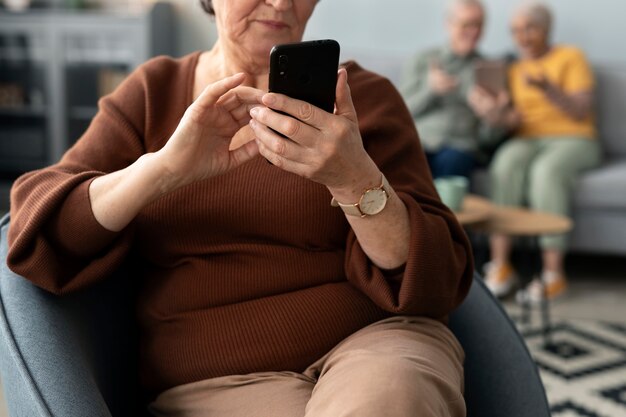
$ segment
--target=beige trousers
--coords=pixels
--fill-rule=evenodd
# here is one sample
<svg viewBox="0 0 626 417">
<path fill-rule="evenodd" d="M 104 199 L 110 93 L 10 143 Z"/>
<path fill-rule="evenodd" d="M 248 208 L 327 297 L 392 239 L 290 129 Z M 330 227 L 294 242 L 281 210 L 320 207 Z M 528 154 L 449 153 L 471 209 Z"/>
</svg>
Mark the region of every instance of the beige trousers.
<svg viewBox="0 0 626 417">
<path fill-rule="evenodd" d="M 449 329 L 441 323 L 430 319 L 413 317 L 393 317 L 370 325 L 351 335 L 302 373 L 286 372 L 265 372 L 208 379 L 175 387 L 162 393 L 148 406 L 151 413 L 158 417 L 340 417 L 347 416 L 370 417 L 423 417 L 448 416 L 461 417 L 466 415 L 463 393 L 463 366 L 464 354 L 460 345 Z"/>
</svg>

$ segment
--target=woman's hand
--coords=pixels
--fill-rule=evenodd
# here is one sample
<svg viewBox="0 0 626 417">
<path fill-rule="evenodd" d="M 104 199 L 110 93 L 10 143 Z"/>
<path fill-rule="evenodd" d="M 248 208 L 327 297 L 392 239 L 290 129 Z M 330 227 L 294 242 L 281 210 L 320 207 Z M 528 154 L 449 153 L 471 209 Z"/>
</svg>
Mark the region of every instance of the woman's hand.
<svg viewBox="0 0 626 417">
<path fill-rule="evenodd" d="M 254 105 L 259 105 L 263 92 L 249 87 L 239 87 L 245 78 L 244 74 L 237 74 L 207 86 L 202 93 L 187 110 L 174 133 L 165 146 L 154 155 L 159 159 L 168 178 L 168 188 L 174 189 L 181 186 L 222 174 L 246 162 L 258 154 L 258 149 L 254 141 L 234 150 L 229 150 L 229 144 L 237 132 L 250 121 L 249 112 Z"/>
<path fill-rule="evenodd" d="M 257 107 L 251 110 L 252 119 L 250 123 L 255 133 L 260 153 L 278 167 L 325 185 L 336 199 L 343 203 L 357 203 L 366 189 L 379 186 L 381 182 L 381 172 L 365 150 L 360 133 L 356 113 L 350 93 L 345 69 L 340 69 L 337 82 L 335 113 L 331 114 L 308 103 L 277 94 L 265 94 L 261 100 L 266 107 Z M 363 250 L 374 264 L 385 269 L 393 269 L 407 263 L 410 231 L 409 218 L 407 208 L 391 187 L 385 209 L 376 215 L 363 218 L 356 216 L 346 216 Z M 291 116 L 279 114 L 279 110 Z"/>
<path fill-rule="evenodd" d="M 192 105 L 187 110 L 173 135 L 164 147 L 157 152 L 145 154 L 128 167 L 96 178 L 90 184 L 89 195 L 94 217 L 105 228 L 112 231 L 119 231 L 126 227 L 144 207 L 163 195 L 172 191 L 181 186 L 220 174 L 242 164 L 259 153 L 254 141 L 233 151 L 228 150 L 231 140 L 242 126 L 246 126 L 249 120 L 249 109 L 258 104 L 263 92 L 247 87 L 238 87 L 244 79 L 244 74 L 238 74 L 209 85 Z"/>
<path fill-rule="evenodd" d="M 568 93 L 563 90 L 557 85 L 550 81 L 544 73 L 534 77 L 528 73 L 523 74 L 526 85 L 541 90 L 550 101 L 564 111 L 567 115 L 575 120 L 584 120 L 592 114 L 593 108 L 593 91 L 580 91 L 576 93 Z"/>
<path fill-rule="evenodd" d="M 356 114 L 350 93 L 345 69 L 341 69 L 338 74 L 335 113 L 331 114 L 306 102 L 290 98 L 284 95 L 270 93 L 262 96 L 262 103 L 267 107 L 256 107 L 252 109 L 250 124 L 255 134 L 260 153 L 277 167 L 296 174 L 327 186 L 339 201 L 351 201 L 356 195 L 360 196 L 364 189 L 380 183 L 380 172 L 363 147 Z M 289 115 L 280 114 L 279 111 Z"/>
<path fill-rule="evenodd" d="M 529 73 L 524 73 L 523 75 L 525 83 L 529 86 L 536 88 L 545 92 L 554 87 L 550 80 L 547 78 L 545 74 L 541 74 L 534 76 Z"/>
</svg>

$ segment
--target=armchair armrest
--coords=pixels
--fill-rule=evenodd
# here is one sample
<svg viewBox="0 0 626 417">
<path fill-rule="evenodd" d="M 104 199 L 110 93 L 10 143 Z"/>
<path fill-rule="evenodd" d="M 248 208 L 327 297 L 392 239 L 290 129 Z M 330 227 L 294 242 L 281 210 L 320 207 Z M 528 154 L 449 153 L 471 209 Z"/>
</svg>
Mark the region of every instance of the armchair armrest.
<svg viewBox="0 0 626 417">
<path fill-rule="evenodd" d="M 543 384 L 540 378 L 537 367 L 532 358 L 523 339 L 500 303 L 489 291 L 479 276 L 475 274 L 474 280 L 467 298 L 450 316 L 450 327 L 465 351 L 465 397 L 468 416 L 549 417 L 550 411 Z"/>
<path fill-rule="evenodd" d="M 44 291 L 11 271 L 6 264 L 8 246 L 6 237 L 9 221 L 8 214 L 0 222 L 0 370 L 10 415 L 14 417 L 69 417 L 129 415 L 131 406 L 138 403 L 135 352 L 134 311 L 132 307 L 133 292 L 126 275 L 122 272 L 105 283 L 69 296 L 59 297 Z"/>
</svg>

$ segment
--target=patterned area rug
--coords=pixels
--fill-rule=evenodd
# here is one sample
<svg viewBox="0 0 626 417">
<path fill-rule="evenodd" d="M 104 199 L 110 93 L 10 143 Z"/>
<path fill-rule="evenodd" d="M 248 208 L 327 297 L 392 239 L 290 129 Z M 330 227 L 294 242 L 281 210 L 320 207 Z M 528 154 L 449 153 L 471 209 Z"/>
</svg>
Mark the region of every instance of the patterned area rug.
<svg viewBox="0 0 626 417">
<path fill-rule="evenodd" d="M 553 417 L 626 417 L 626 325 L 586 320 L 556 321 L 553 327 L 550 341 L 546 344 L 540 330 L 535 327 L 521 331 L 538 366 L 545 386 Z"/>
</svg>

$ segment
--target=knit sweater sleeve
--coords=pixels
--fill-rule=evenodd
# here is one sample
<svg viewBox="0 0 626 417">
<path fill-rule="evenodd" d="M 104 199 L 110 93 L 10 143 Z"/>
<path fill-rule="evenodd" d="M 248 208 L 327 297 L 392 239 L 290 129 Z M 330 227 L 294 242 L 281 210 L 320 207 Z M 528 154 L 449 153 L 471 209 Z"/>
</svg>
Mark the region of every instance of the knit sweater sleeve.
<svg viewBox="0 0 626 417">
<path fill-rule="evenodd" d="M 389 81 L 352 65 L 354 70 L 350 72 L 351 87 L 366 150 L 377 164 L 407 208 L 410 222 L 410 237 L 408 261 L 399 273 L 392 274 L 375 266 L 366 255 L 353 232 L 348 235 L 345 267 L 348 280 L 373 300 L 379 307 L 396 314 L 420 315 L 435 318 L 443 318 L 462 301 L 468 292 L 473 273 L 473 262 L 470 244 L 464 231 L 451 211 L 442 204 L 434 187 L 425 156 L 423 152 L 410 114 L 400 95 Z"/>
<path fill-rule="evenodd" d="M 109 276 L 122 262 L 131 245 L 132 237 L 132 226 L 118 233 L 106 230 L 95 219 L 89 200 L 89 184 L 97 177 L 123 168 L 131 164 L 145 152 L 143 138 L 146 115 L 146 72 L 144 66 L 132 73 L 112 94 L 101 99 L 98 104 L 99 110 L 86 132 L 57 164 L 23 175 L 14 183 L 11 193 L 11 222 L 8 236 L 9 242 L 8 265 L 11 270 L 23 276 L 42 288 L 58 294 L 74 291 Z"/>
</svg>

